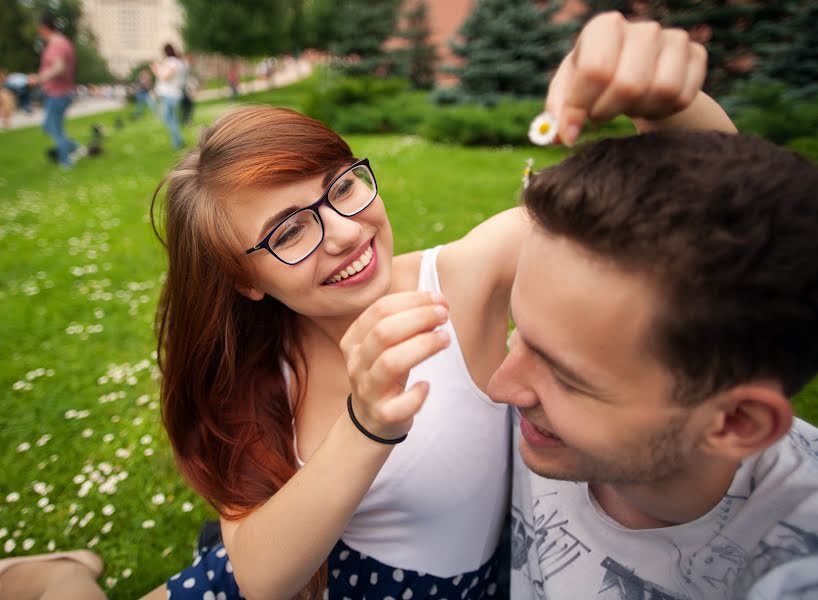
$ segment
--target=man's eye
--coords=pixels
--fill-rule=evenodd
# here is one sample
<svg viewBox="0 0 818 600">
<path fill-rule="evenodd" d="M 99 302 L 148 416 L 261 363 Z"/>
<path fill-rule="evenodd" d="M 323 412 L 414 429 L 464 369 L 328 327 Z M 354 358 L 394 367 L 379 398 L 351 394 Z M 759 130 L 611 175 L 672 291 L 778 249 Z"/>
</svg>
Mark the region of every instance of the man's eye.
<svg viewBox="0 0 818 600">
<path fill-rule="evenodd" d="M 581 391 L 576 387 L 568 383 L 556 375 L 551 375 L 558 386 L 568 393 L 580 393 Z"/>
</svg>

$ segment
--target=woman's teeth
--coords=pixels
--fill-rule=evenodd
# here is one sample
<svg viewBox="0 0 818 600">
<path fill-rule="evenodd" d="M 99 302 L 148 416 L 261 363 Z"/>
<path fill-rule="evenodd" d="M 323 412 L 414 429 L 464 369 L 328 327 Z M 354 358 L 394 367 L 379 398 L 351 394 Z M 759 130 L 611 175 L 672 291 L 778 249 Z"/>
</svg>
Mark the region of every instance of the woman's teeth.
<svg viewBox="0 0 818 600">
<path fill-rule="evenodd" d="M 329 283 L 335 283 L 351 276 L 363 270 L 371 261 L 373 255 L 373 251 L 370 245 L 355 261 L 326 281 Z"/>
</svg>

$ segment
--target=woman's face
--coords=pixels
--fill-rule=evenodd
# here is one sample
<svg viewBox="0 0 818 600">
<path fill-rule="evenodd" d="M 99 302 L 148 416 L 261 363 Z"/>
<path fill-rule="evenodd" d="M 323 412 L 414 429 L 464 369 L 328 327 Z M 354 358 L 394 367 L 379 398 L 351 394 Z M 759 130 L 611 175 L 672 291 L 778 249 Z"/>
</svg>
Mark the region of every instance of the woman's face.
<svg viewBox="0 0 818 600">
<path fill-rule="evenodd" d="M 259 250 L 249 255 L 256 279 L 251 287 L 238 290 L 250 299 L 261 299 L 266 293 L 302 315 L 310 317 L 328 317 L 348 315 L 360 312 L 390 289 L 393 243 L 391 228 L 381 198 L 377 196 L 369 206 L 353 217 L 343 217 L 325 203 L 317 209 L 324 227 L 323 241 L 306 259 L 294 265 L 285 264 L 265 250 Z M 238 232 L 244 248 L 251 248 L 260 242 L 279 221 L 271 218 L 278 213 L 286 214 L 314 203 L 324 193 L 327 180 L 342 172 L 342 168 L 327 177 L 319 175 L 294 182 L 266 188 L 247 188 L 233 195 L 226 206 L 231 222 Z"/>
</svg>

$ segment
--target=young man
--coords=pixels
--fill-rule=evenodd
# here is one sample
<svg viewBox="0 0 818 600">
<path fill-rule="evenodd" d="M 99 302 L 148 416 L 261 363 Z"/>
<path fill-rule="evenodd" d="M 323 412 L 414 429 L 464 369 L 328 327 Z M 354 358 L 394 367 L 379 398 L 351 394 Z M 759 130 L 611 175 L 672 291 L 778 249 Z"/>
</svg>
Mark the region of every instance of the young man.
<svg viewBox="0 0 818 600">
<path fill-rule="evenodd" d="M 650 133 L 637 137 L 600 142 L 533 178 L 523 201 L 534 223 L 521 251 L 510 304 L 516 325 L 509 354 L 488 387 L 493 399 L 517 407 L 513 503 L 512 598 L 766 599 L 818 597 L 818 429 L 794 417 L 790 400 L 818 370 L 818 166 L 754 137 L 695 131 Z"/>
<path fill-rule="evenodd" d="M 79 157 L 84 156 L 85 149 L 67 136 L 64 131 L 64 123 L 65 113 L 72 101 L 75 81 L 76 59 L 75 48 L 71 41 L 57 29 L 54 18 L 47 13 L 40 20 L 38 26 L 38 34 L 46 44 L 42 57 L 38 74 L 29 76 L 29 85 L 39 85 L 43 91 L 45 116 L 42 129 L 53 139 L 56 146 L 59 166 L 69 169 Z"/>
</svg>

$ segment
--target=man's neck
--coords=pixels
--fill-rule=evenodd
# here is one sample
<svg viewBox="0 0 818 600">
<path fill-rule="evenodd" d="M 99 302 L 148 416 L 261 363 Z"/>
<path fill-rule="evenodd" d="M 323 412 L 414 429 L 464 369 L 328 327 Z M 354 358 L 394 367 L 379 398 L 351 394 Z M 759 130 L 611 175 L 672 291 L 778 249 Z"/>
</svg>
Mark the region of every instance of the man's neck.
<svg viewBox="0 0 818 600">
<path fill-rule="evenodd" d="M 645 529 L 665 527 L 687 523 L 696 520 L 714 508 L 727 492 L 740 464 L 712 459 L 697 463 L 695 467 L 677 473 L 658 482 L 642 484 L 589 484 L 589 488 L 597 502 L 606 514 L 625 527 L 633 529 Z"/>
</svg>

